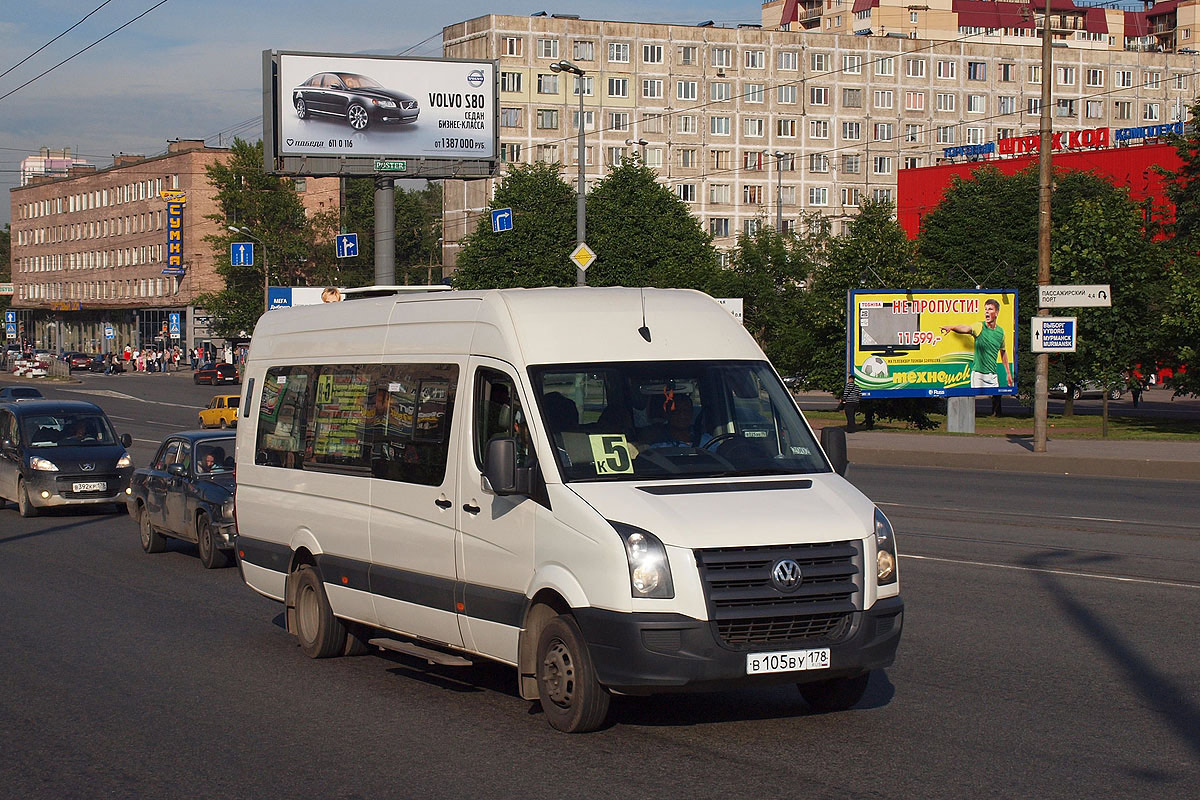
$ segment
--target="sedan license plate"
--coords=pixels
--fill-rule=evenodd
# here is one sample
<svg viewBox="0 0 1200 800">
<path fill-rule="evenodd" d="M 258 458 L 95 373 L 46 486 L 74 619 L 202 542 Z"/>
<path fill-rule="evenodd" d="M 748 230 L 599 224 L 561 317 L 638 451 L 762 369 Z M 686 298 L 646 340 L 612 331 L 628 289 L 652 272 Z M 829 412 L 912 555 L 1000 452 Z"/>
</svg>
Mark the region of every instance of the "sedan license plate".
<svg viewBox="0 0 1200 800">
<path fill-rule="evenodd" d="M 78 482 L 72 484 L 72 492 L 78 492 L 104 491 L 108 488 L 106 482 Z"/>
<path fill-rule="evenodd" d="M 826 669 L 830 667 L 830 648 L 825 648 L 814 649 L 747 654 L 746 673 L 750 675 L 781 672 Z"/>
</svg>

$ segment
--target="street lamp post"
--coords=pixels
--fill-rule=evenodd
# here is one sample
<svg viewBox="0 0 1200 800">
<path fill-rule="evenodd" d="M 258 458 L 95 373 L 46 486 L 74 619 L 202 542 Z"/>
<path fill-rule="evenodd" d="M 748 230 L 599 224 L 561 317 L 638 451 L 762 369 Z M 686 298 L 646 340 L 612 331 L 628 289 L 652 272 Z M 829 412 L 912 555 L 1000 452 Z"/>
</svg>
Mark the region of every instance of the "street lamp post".
<svg viewBox="0 0 1200 800">
<path fill-rule="evenodd" d="M 628 137 L 625 141 L 626 146 L 632 146 L 636 145 L 640 147 L 640 155 L 642 166 L 645 166 L 646 156 L 646 148 L 649 143 L 646 139 L 639 139 L 635 140 Z"/>
<path fill-rule="evenodd" d="M 783 152 L 777 151 L 773 153 L 776 160 L 777 186 L 777 193 L 776 204 L 777 208 L 776 221 L 776 232 L 782 234 L 782 159 L 788 155 Z"/>
<path fill-rule="evenodd" d="M 557 73 L 564 72 L 575 75 L 579 98 L 579 109 L 577 147 L 578 172 L 577 215 L 577 244 L 584 244 L 586 236 L 585 163 L 584 110 L 584 88 L 582 80 L 587 72 L 571 61 L 564 59 L 548 65 L 552 72 Z M 586 286 L 586 272 L 577 266 L 576 271 L 577 286 Z"/>
<path fill-rule="evenodd" d="M 233 232 L 245 235 L 262 245 L 263 253 L 264 287 L 264 314 L 269 308 L 269 276 L 267 246 L 261 239 L 257 237 L 247 228 L 230 225 L 228 229 Z"/>
</svg>

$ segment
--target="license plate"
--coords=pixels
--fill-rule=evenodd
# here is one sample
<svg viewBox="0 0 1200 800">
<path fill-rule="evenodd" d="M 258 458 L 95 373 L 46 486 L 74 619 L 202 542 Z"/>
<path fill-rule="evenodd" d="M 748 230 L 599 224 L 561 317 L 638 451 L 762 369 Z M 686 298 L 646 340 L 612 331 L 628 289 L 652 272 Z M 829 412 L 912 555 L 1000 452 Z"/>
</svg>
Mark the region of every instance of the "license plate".
<svg viewBox="0 0 1200 800">
<path fill-rule="evenodd" d="M 106 482 L 80 482 L 72 484 L 72 490 L 76 492 L 106 491 L 107 487 Z"/>
<path fill-rule="evenodd" d="M 830 648 L 825 648 L 814 649 L 747 654 L 746 674 L 758 674 L 825 669 L 830 668 Z"/>
</svg>

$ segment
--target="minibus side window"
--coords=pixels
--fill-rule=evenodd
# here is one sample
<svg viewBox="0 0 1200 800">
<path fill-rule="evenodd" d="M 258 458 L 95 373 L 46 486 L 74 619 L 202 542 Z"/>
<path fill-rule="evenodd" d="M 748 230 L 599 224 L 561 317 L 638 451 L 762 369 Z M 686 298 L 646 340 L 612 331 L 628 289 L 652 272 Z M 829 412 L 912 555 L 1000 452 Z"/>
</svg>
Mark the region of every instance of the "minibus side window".
<svg viewBox="0 0 1200 800">
<path fill-rule="evenodd" d="M 475 389 L 474 450 L 477 464 L 482 471 L 486 444 L 493 439 L 512 438 L 517 442 L 517 466 L 526 466 L 531 462 L 528 426 L 513 379 L 503 373 L 491 369 L 481 368 L 476 372 Z"/>
<path fill-rule="evenodd" d="M 365 474 L 368 468 L 369 448 L 367 439 L 368 417 L 374 408 L 367 401 L 380 367 L 344 365 L 328 366 L 318 367 L 305 433 L 306 466 L 336 467 L 338 472 L 362 470 Z"/>
<path fill-rule="evenodd" d="M 367 421 L 371 432 L 371 470 L 373 477 L 423 485 L 438 486 L 445 480 L 458 369 L 456 364 L 424 364 L 404 365 L 384 365 L 373 393 Z"/>
<path fill-rule="evenodd" d="M 270 368 L 263 382 L 255 447 L 255 464 L 303 469 L 310 391 L 314 368 L 305 366 Z"/>
</svg>

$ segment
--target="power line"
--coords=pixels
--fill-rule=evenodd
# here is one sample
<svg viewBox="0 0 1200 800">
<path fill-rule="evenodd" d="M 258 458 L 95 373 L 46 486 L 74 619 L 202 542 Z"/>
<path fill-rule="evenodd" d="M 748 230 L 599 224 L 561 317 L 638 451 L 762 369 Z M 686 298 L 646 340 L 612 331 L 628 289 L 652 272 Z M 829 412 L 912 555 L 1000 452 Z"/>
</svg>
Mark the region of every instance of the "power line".
<svg viewBox="0 0 1200 800">
<path fill-rule="evenodd" d="M 105 6 L 109 4 L 112 0 L 106 0 L 98 6 L 64 31 L 47 42 L 22 59 L 11 67 L 0 74 L 1 79 L 62 37 L 69 33 Z"/>
<path fill-rule="evenodd" d="M 5 94 L 0 96 L 1 101 L 29 85 L 100 43 L 104 41 L 164 4 L 170 0 L 160 0 L 156 4 L 92 43 L 22 84 Z"/>
</svg>

